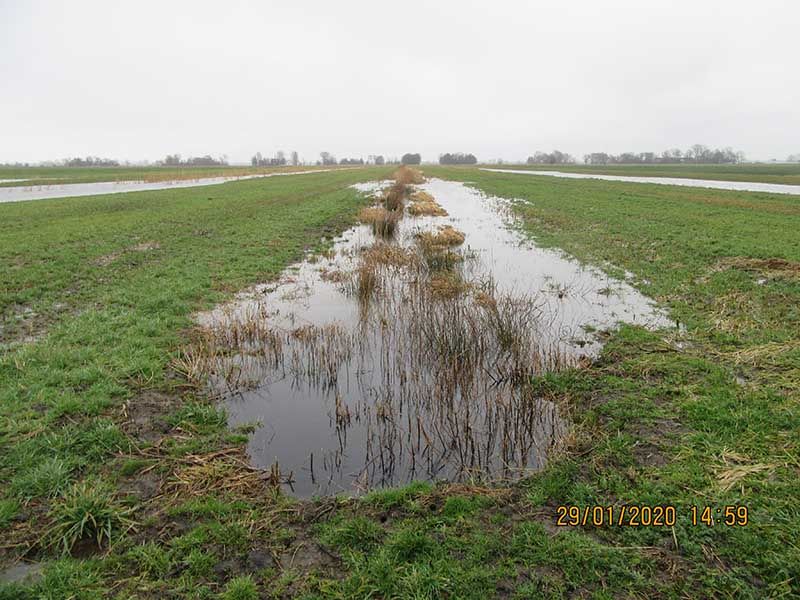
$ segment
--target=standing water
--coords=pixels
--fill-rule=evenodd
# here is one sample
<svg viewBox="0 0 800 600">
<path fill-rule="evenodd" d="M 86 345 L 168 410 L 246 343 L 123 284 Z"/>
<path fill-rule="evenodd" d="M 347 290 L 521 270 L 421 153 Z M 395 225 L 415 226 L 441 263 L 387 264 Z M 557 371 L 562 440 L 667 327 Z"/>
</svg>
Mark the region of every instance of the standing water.
<svg viewBox="0 0 800 600">
<path fill-rule="evenodd" d="M 697 179 L 672 177 L 648 176 L 606 175 L 602 174 L 539 170 L 503 169 L 484 168 L 481 170 L 499 173 L 520 174 L 557 177 L 575 179 L 594 179 L 612 181 L 693 187 L 740 191 L 760 192 L 782 194 L 800 195 L 800 185 L 718 180 Z"/>
<path fill-rule="evenodd" d="M 602 345 L 594 334 L 623 322 L 658 328 L 672 323 L 633 287 L 551 250 L 541 249 L 515 230 L 507 201 L 488 197 L 460 183 L 431 180 L 415 189 L 433 197 L 448 216 L 403 216 L 391 235 L 362 224 L 345 232 L 323 257 L 312 257 L 286 270 L 278 282 L 256 286 L 226 305 L 197 316 L 204 334 L 184 359 L 204 376 L 224 399 L 232 426 L 258 423 L 247 448 L 255 466 L 267 468 L 297 496 L 361 491 L 418 480 L 515 479 L 542 467 L 549 453 L 557 449 L 568 428 L 556 404 L 534 396 L 526 382 L 537 374 L 578 365 L 596 355 Z M 364 193 L 379 193 L 379 186 L 361 185 Z"/>
<path fill-rule="evenodd" d="M 90 196 L 142 191 L 147 191 L 216 185 L 233 181 L 280 176 L 309 174 L 329 171 L 332 169 L 313 169 L 313 170 L 230 176 L 206 177 L 191 179 L 184 179 L 157 181 L 114 181 L 83 183 L 71 183 L 40 185 L 25 185 L 0 187 L 0 203 L 4 203 L 56 198 Z M 19 180 L 0 180 L 0 183 L 30 181 L 27 179 Z"/>
</svg>

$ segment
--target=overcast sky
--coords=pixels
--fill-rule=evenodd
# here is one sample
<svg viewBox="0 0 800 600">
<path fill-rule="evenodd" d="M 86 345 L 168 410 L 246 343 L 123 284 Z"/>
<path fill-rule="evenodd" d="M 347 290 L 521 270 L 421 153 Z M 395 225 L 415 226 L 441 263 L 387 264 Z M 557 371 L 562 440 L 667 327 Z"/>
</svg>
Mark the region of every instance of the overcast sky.
<svg viewBox="0 0 800 600">
<path fill-rule="evenodd" d="M 303 159 L 315 160 L 323 149 L 339 157 L 420 152 L 427 161 L 446 151 L 472 152 L 482 159 L 523 159 L 537 150 L 561 149 L 579 156 L 591 151 L 656 151 L 698 143 L 734 147 L 754 159 L 781 158 L 800 151 L 800 4 L 797 0 L 587 1 L 556 2 L 512 1 L 281 1 L 64 1 L 0 0 L 0 162 L 44 160 L 91 154 L 127 160 L 158 159 L 168 153 L 228 155 L 231 161 L 248 161 L 254 152 L 298 151 Z"/>
</svg>

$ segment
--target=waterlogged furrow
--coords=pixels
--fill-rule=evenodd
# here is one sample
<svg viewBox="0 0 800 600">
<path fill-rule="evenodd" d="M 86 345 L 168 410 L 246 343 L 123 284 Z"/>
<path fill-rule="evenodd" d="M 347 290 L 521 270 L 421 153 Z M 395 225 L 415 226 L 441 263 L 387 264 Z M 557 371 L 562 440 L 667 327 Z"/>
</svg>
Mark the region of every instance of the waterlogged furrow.
<svg viewBox="0 0 800 600">
<path fill-rule="evenodd" d="M 514 479 L 542 466 L 567 433 L 566 418 L 554 404 L 532 396 L 527 381 L 536 374 L 578 365 L 598 352 L 601 342 L 590 332 L 611 327 L 622 320 L 664 327 L 669 322 L 630 286 L 583 267 L 556 253 L 536 248 L 510 229 L 504 204 L 457 183 L 422 180 L 418 172 L 401 169 L 395 184 L 362 186 L 377 202 L 361 213 L 362 224 L 345 233 L 325 256 L 312 257 L 288 270 L 277 284 L 257 286 L 227 305 L 198 317 L 202 333 L 180 362 L 186 374 L 208 383 L 225 398 L 233 424 L 260 421 L 248 447 L 253 461 L 300 495 L 358 491 L 420 479 Z"/>
<path fill-rule="evenodd" d="M 246 175 L 207 177 L 191 179 L 178 179 L 158 181 L 111 181 L 87 183 L 71 183 L 40 185 L 25 185 L 5 187 L 0 187 L 0 203 L 15 202 L 55 198 L 90 196 L 142 191 L 147 191 L 216 185 L 234 181 L 281 176 L 310 174 L 331 171 L 331 169 L 308 169 L 310 170 L 280 172 Z M 0 180 L 0 184 L 11 181 L 25 182 L 29 179 L 18 180 Z"/>
</svg>

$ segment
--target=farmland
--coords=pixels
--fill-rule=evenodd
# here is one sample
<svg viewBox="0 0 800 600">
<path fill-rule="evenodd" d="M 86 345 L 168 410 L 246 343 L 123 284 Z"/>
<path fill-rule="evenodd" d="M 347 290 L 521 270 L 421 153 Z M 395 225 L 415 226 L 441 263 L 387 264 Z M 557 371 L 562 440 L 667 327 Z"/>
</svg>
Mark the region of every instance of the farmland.
<svg viewBox="0 0 800 600">
<path fill-rule="evenodd" d="M 225 408 L 177 366 L 197 332 L 192 316 L 229 300 L 252 284 L 276 279 L 284 268 L 308 254 L 325 253 L 336 235 L 352 226 L 369 201 L 350 185 L 391 177 L 393 169 L 376 167 L 223 184 L 214 186 L 0 205 L 1 342 L 0 367 L 0 571 L 23 557 L 37 573 L 29 582 L 0 583 L 0 598 L 194 597 L 199 598 L 504 597 L 788 597 L 800 592 L 799 450 L 796 432 L 800 424 L 800 198 L 791 196 L 491 173 L 472 168 L 423 167 L 426 176 L 467 184 L 487 195 L 510 199 L 518 234 L 623 278 L 667 310 L 677 325 L 653 330 L 630 323 L 604 333 L 602 352 L 593 360 L 526 379 L 528 392 L 564 408 L 571 431 L 544 469 L 515 482 L 422 482 L 374 490 L 355 498 L 344 495 L 300 500 L 265 483 L 245 452 L 254 426 L 229 427 Z M 671 527 L 558 526 L 558 506 L 675 506 L 678 521 Z M 800 184 L 797 167 L 636 167 L 601 172 Z M 691 506 L 747 506 L 748 524 L 691 524 Z M 104 181 L 144 174 L 97 170 L 74 173 L 75 181 Z M 0 175 L 52 182 L 63 174 L 44 170 Z"/>
</svg>

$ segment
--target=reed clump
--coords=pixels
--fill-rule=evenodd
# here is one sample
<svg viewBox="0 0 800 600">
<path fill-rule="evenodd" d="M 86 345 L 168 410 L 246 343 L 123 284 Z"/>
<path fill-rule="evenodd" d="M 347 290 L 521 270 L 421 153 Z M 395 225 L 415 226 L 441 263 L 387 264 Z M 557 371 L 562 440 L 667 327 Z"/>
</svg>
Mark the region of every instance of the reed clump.
<svg viewBox="0 0 800 600">
<path fill-rule="evenodd" d="M 430 272 L 450 271 L 463 262 L 464 258 L 462 254 L 439 246 L 422 246 L 422 257 L 426 266 Z"/>
<path fill-rule="evenodd" d="M 430 279 L 429 284 L 431 295 L 438 299 L 451 299 L 463 293 L 469 289 L 469 284 L 462 279 L 457 273 L 451 272 L 449 273 L 441 273 L 433 275 Z"/>
<path fill-rule="evenodd" d="M 380 283 L 380 277 L 374 264 L 370 263 L 362 263 L 356 271 L 356 284 L 355 289 L 357 297 L 360 302 L 368 302 L 378 288 Z"/>
<path fill-rule="evenodd" d="M 491 276 L 481 279 L 460 265 L 472 257 L 468 249 L 460 249 L 465 234 L 448 225 L 411 237 L 397 234 L 397 240 L 387 241 L 387 221 L 394 236 L 411 176 L 399 174 L 396 189 L 397 204 L 383 196 L 380 205 L 361 210 L 360 220 L 372 226 L 376 238 L 366 249 L 352 244 L 334 267 L 344 270 L 322 275 L 324 280 L 337 280 L 343 272 L 347 278 L 342 290 L 360 309 L 352 322 L 284 327 L 270 326 L 268 312 L 233 313 L 199 339 L 197 351 L 181 356 L 181 370 L 191 376 L 206 373 L 219 390 L 232 393 L 289 376 L 293 386 L 307 386 L 310 393 L 329 400 L 329 419 L 338 436 L 340 447 L 317 458 L 317 468 L 332 473 L 354 468 L 348 457 L 363 451 L 363 470 L 354 474 L 357 489 L 406 477 L 409 472 L 457 480 L 522 476 L 530 466 L 535 468 L 566 432 L 554 403 L 532 396 L 528 385 L 531 376 L 573 364 L 559 344 L 545 337 L 538 307 L 531 296 L 499 292 Z M 428 193 L 419 191 L 412 196 L 415 204 L 439 206 Z M 273 485 L 290 480 L 275 466 L 268 479 Z M 356 428 L 359 448 L 347 447 L 347 429 Z M 310 459 L 312 482 L 315 464 L 313 453 Z M 203 489 L 195 479 L 193 474 L 191 488 Z"/>
<path fill-rule="evenodd" d="M 359 213 L 358 218 L 360 222 L 371 225 L 377 220 L 382 217 L 384 211 L 385 210 L 378 206 L 364 207 Z"/>
<path fill-rule="evenodd" d="M 425 232 L 418 234 L 417 239 L 422 247 L 444 248 L 461 245 L 465 240 L 465 235 L 448 224 L 440 227 L 436 232 Z"/>
<path fill-rule="evenodd" d="M 364 263 L 368 263 L 399 268 L 411 266 L 420 262 L 419 255 L 411 249 L 395 244 L 378 241 L 364 250 L 363 250 L 361 258 Z"/>
<path fill-rule="evenodd" d="M 404 165 L 396 170 L 394 174 L 395 181 L 399 184 L 403 184 L 407 185 L 410 184 L 418 185 L 424 183 L 425 180 L 424 175 L 420 170 Z"/>
<path fill-rule="evenodd" d="M 401 214 L 399 211 L 390 211 L 384 210 L 380 217 L 373 223 L 373 233 L 377 236 L 385 238 L 391 238 L 396 232 Z"/>
<path fill-rule="evenodd" d="M 410 199 L 414 202 L 429 203 L 434 203 L 436 202 L 433 196 L 429 193 L 422 190 L 417 190 L 410 195 Z"/>
<path fill-rule="evenodd" d="M 387 211 L 402 211 L 404 207 L 404 199 L 407 194 L 407 186 L 401 183 L 397 183 L 389 188 L 384 197 L 383 204 Z"/>
<path fill-rule="evenodd" d="M 361 210 L 359 214 L 359 220 L 363 223 L 371 225 L 374 234 L 380 237 L 387 238 L 392 237 L 395 233 L 401 213 L 398 211 L 390 211 L 383 207 L 368 207 Z"/>
<path fill-rule="evenodd" d="M 344 271 L 337 269 L 331 269 L 323 268 L 320 272 L 320 278 L 324 281 L 326 281 L 337 284 L 345 282 L 348 278 L 348 274 Z"/>
<path fill-rule="evenodd" d="M 408 212 L 413 216 L 448 216 L 447 211 L 436 202 L 432 195 L 423 191 L 417 191 L 410 195 L 411 202 L 408 207 Z"/>
</svg>

